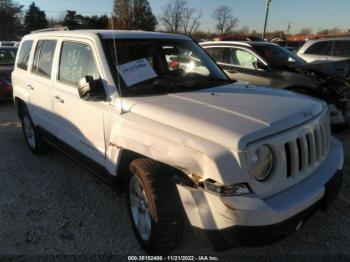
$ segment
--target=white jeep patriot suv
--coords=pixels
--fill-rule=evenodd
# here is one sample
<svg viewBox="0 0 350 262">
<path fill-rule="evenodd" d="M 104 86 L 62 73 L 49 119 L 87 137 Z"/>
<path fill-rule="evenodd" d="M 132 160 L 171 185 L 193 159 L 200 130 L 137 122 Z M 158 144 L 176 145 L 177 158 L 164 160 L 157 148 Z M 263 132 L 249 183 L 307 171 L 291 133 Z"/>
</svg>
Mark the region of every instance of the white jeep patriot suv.
<svg viewBox="0 0 350 262">
<path fill-rule="evenodd" d="M 314 211 L 327 208 L 339 191 L 342 178 L 343 152 L 341 143 L 331 136 L 328 110 L 326 104 L 318 100 L 286 91 L 247 85 L 233 84 L 201 47 L 185 36 L 157 33 L 114 31 L 90 31 L 56 31 L 38 32 L 25 36 L 22 40 L 12 76 L 15 106 L 22 123 L 25 140 L 32 153 L 43 154 L 53 146 L 66 152 L 87 168 L 107 178 L 112 177 L 126 192 L 131 220 L 138 242 L 148 253 L 164 253 L 170 251 L 180 242 L 185 222 L 191 224 L 198 236 L 218 251 L 236 245 L 260 245 L 297 230 Z"/>
</svg>

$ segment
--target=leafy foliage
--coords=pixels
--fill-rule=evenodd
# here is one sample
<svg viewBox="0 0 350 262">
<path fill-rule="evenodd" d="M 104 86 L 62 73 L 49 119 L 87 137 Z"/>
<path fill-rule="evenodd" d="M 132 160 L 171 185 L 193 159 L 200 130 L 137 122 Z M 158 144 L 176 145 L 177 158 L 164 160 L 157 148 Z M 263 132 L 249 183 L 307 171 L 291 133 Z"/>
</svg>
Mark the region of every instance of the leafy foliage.
<svg viewBox="0 0 350 262">
<path fill-rule="evenodd" d="M 154 31 L 156 26 L 158 22 L 156 18 L 153 14 L 148 0 L 115 0 L 114 5 L 114 28 L 119 29 L 135 30 L 139 30 Z"/>
<path fill-rule="evenodd" d="M 231 8 L 227 6 L 220 6 L 213 12 L 213 17 L 217 22 L 216 26 L 217 32 L 221 35 L 232 33 L 238 23 L 238 19 L 233 17 Z"/>
<path fill-rule="evenodd" d="M 23 6 L 16 3 L 11 0 L 0 0 L 0 40 L 16 40 L 22 32 L 23 30 L 20 19 L 22 12 L 22 10 Z"/>
<path fill-rule="evenodd" d="M 173 33 L 183 33 L 189 35 L 193 35 L 199 29 L 200 23 L 201 13 L 194 8 L 190 8 L 187 1 L 183 0 L 171 0 L 166 6 L 162 8 L 162 15 L 159 16 L 159 18 L 166 30 L 167 31 Z"/>
<path fill-rule="evenodd" d="M 109 20 L 107 16 L 106 15 L 98 16 L 84 16 L 79 14 L 78 15 L 76 11 L 71 10 L 67 10 L 66 14 L 63 21 L 63 25 L 68 27 L 68 28 L 72 30 L 77 29 L 107 29 L 108 27 Z"/>
<path fill-rule="evenodd" d="M 45 28 L 48 26 L 48 21 L 47 21 L 45 12 L 41 10 L 36 6 L 34 2 L 32 2 L 32 3 L 29 7 L 29 8 L 26 12 L 24 20 L 25 33 L 29 33 L 32 31 L 40 29 Z"/>
</svg>

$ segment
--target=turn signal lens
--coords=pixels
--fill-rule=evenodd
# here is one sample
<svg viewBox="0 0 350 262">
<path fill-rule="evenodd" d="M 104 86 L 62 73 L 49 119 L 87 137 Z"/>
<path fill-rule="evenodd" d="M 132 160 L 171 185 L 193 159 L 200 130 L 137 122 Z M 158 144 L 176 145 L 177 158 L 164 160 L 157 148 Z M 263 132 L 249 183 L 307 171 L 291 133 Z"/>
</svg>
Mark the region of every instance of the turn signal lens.
<svg viewBox="0 0 350 262">
<path fill-rule="evenodd" d="M 209 179 L 202 182 L 205 190 L 209 192 L 214 194 L 219 195 L 222 197 L 229 197 L 243 195 L 250 194 L 251 192 L 249 186 L 245 183 L 236 184 L 232 185 L 221 185 L 218 183 L 214 181 Z"/>
</svg>

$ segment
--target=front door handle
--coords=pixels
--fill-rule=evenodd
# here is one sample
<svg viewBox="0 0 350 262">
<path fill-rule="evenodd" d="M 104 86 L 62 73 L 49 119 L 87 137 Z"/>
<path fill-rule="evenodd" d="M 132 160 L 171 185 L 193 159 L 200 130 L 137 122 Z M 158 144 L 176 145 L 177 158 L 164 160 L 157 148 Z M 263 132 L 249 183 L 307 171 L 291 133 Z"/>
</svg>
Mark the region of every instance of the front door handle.
<svg viewBox="0 0 350 262">
<path fill-rule="evenodd" d="M 56 95 L 54 98 L 58 101 L 63 104 L 64 102 L 64 98 L 63 100 L 60 96 Z"/>
<path fill-rule="evenodd" d="M 226 70 L 228 73 L 233 74 L 238 73 L 238 71 L 233 69 L 226 69 Z"/>
<path fill-rule="evenodd" d="M 34 90 L 34 87 L 32 85 L 28 84 L 27 86 L 30 90 Z"/>
</svg>

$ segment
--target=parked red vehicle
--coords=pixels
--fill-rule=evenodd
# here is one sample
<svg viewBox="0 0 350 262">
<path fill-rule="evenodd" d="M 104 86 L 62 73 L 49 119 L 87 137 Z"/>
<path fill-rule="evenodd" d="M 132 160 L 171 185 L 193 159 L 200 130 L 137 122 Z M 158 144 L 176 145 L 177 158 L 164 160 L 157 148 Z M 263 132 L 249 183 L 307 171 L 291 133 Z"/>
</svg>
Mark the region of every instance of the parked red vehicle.
<svg viewBox="0 0 350 262">
<path fill-rule="evenodd" d="M 11 47 L 0 47 L 0 101 L 7 101 L 12 99 L 12 89 L 11 78 L 11 74 L 14 68 L 15 58 L 16 58 L 17 48 Z"/>
</svg>

